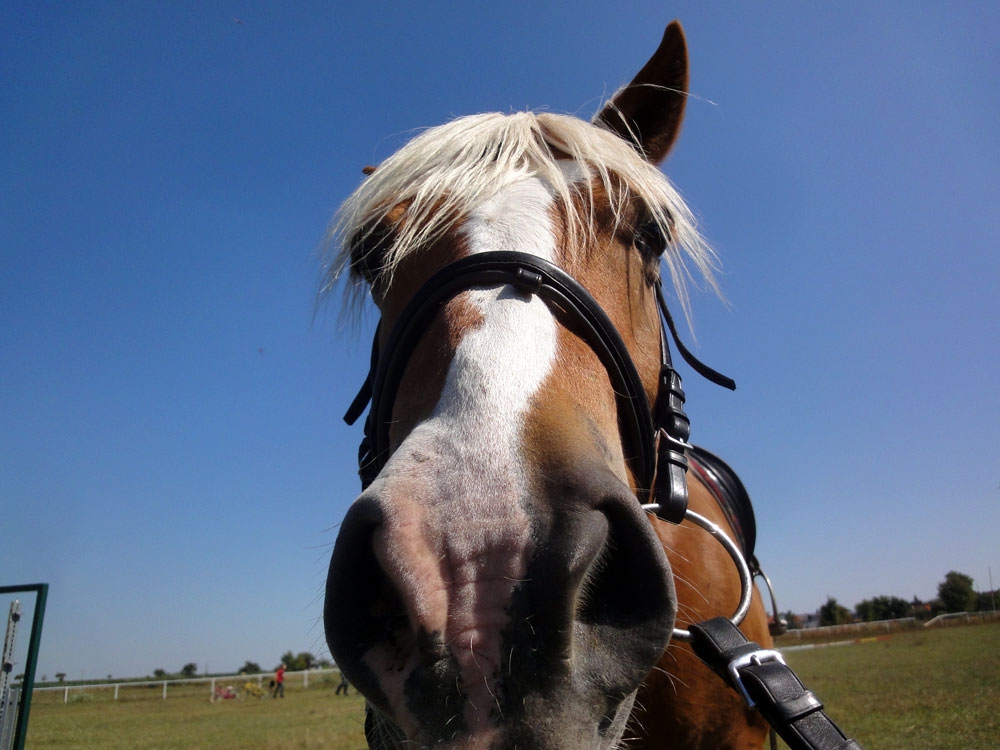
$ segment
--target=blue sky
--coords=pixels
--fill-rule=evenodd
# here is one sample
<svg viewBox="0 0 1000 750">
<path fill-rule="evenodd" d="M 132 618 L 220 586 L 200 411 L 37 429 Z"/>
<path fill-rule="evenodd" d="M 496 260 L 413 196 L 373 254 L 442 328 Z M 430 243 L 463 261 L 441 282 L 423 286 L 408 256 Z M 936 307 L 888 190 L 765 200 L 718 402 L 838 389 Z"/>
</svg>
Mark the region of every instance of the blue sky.
<svg viewBox="0 0 1000 750">
<path fill-rule="evenodd" d="M 271 668 L 286 649 L 323 654 L 322 589 L 336 525 L 358 490 L 354 464 L 359 431 L 339 421 L 364 374 L 373 315 L 355 330 L 338 319 L 336 303 L 313 313 L 320 274 L 316 252 L 332 212 L 360 181 L 362 167 L 385 159 L 417 129 L 476 111 L 542 109 L 588 116 L 648 58 L 670 18 L 681 18 L 692 50 L 692 92 L 684 132 L 666 169 L 695 209 L 723 259 L 727 306 L 708 294 L 694 295 L 698 355 L 739 383 L 735 394 L 713 387 L 684 369 L 694 439 L 725 457 L 742 476 L 757 506 L 759 557 L 776 585 L 781 608 L 813 612 L 829 594 L 848 606 L 878 594 L 931 598 L 948 570 L 967 572 L 985 590 L 990 569 L 999 586 L 1000 426 L 1000 223 L 1000 7 L 995 3 L 622 3 L 490 3 L 34 3 L 6 1 L 0 13 L 0 584 L 51 583 L 39 673 L 87 677 L 142 675 L 192 662 L 216 672 L 236 668 L 248 659 Z"/>
</svg>

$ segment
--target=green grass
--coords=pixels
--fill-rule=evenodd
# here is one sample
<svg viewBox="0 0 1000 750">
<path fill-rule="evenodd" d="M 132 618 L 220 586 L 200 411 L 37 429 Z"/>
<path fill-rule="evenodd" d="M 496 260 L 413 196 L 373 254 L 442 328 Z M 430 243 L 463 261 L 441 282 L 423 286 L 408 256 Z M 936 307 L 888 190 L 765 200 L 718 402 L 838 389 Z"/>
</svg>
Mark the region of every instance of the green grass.
<svg viewBox="0 0 1000 750">
<path fill-rule="evenodd" d="M 209 702 L 207 685 L 169 686 L 167 700 L 162 699 L 161 688 L 121 688 L 119 701 L 113 701 L 110 688 L 83 693 L 71 691 L 69 703 L 63 703 L 63 692 L 36 692 L 33 698 L 26 748 L 44 750 L 64 748 L 78 750 L 186 750 L 199 748 L 257 750 L 363 750 L 366 746 L 363 730 L 363 700 L 353 689 L 349 697 L 336 696 L 332 684 L 311 684 L 308 689 L 289 683 L 285 699 L 255 698 Z"/>
<path fill-rule="evenodd" d="M 897 633 L 885 640 L 786 653 L 788 663 L 825 704 L 828 716 L 867 750 L 922 747 L 942 750 L 999 747 L 1000 731 L 1000 623 Z M 71 748 L 78 750 L 161 750 L 209 748 L 216 750 L 290 750 L 294 749 L 363 750 L 363 701 L 354 691 L 348 698 L 335 696 L 332 681 L 311 683 L 307 690 L 297 683 L 288 684 L 286 699 L 252 699 L 209 702 L 207 685 L 170 686 L 167 700 L 161 700 L 161 688 L 121 688 L 119 701 L 112 701 L 110 688 L 82 694 L 70 692 L 70 703 L 63 704 L 63 692 L 36 692 L 33 700 L 27 747 L 36 750 Z"/>
<path fill-rule="evenodd" d="M 836 646 L 786 653 L 786 660 L 802 680 L 825 703 L 827 715 L 864 748 L 883 750 L 922 747 L 940 750 L 999 747 L 1000 739 L 1000 623 L 896 633 L 885 640 L 866 641 L 853 646 Z"/>
</svg>

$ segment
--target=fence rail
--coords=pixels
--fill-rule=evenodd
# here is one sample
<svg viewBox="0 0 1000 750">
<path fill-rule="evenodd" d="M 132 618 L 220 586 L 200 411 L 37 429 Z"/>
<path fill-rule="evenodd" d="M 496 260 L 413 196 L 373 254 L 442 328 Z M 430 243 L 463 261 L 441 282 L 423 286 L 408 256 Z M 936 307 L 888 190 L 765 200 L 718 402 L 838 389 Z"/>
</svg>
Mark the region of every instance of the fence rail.
<svg viewBox="0 0 1000 750">
<path fill-rule="evenodd" d="M 95 691 L 112 691 L 113 695 L 112 700 L 119 700 L 121 692 L 136 688 L 159 689 L 160 699 L 167 700 L 171 688 L 187 688 L 182 691 L 184 695 L 198 694 L 202 691 L 191 691 L 194 686 L 203 685 L 207 686 L 207 695 L 210 700 L 220 698 L 217 689 L 221 686 L 228 690 L 234 685 L 238 685 L 240 690 L 248 683 L 256 683 L 258 688 L 264 690 L 264 680 L 274 680 L 275 672 L 264 673 L 219 675 L 189 678 L 176 678 L 172 677 L 152 680 L 125 680 L 38 686 L 34 688 L 34 692 L 53 693 L 63 692 L 63 703 L 69 703 L 73 694 L 91 694 Z M 310 680 L 316 681 L 335 676 L 339 677 L 340 669 L 312 669 L 285 673 L 285 685 L 300 684 L 302 689 L 308 689 Z"/>
<path fill-rule="evenodd" d="M 779 644 L 787 644 L 791 641 L 808 641 L 823 640 L 835 637 L 862 637 L 922 628 L 931 628 L 951 625 L 996 622 L 1000 621 L 1000 612 L 963 612 L 941 615 L 923 623 L 912 617 L 868 622 L 858 622 L 840 625 L 816 627 L 789 630 L 778 639 Z"/>
<path fill-rule="evenodd" d="M 919 624 L 914 617 L 868 622 L 860 622 L 838 625 L 796 629 L 789 630 L 780 637 L 780 642 L 785 643 L 789 641 L 809 641 L 837 637 L 858 637 L 918 628 Z"/>
<path fill-rule="evenodd" d="M 924 627 L 938 627 L 959 624 L 968 624 L 992 622 L 1000 622 L 1000 612 L 992 611 L 987 611 L 983 612 L 966 612 L 942 614 L 926 622 Z"/>
</svg>

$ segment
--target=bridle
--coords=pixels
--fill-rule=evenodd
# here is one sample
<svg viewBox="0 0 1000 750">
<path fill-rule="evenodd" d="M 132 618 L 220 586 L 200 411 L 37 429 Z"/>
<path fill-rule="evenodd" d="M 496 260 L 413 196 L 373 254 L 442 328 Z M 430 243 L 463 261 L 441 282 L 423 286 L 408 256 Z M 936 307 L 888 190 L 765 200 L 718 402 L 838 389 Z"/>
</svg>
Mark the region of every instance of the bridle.
<svg viewBox="0 0 1000 750">
<path fill-rule="evenodd" d="M 719 617 L 691 626 L 690 630 L 674 628 L 672 638 L 691 642 L 696 653 L 740 694 L 751 708 L 757 707 L 793 750 L 860 750 L 860 745 L 849 739 L 827 718 L 817 697 L 803 687 L 777 651 L 765 649 L 746 639 L 738 629 L 749 608 L 753 581 L 742 553 L 719 526 L 688 508 L 687 481 L 690 423 L 683 409 L 685 398 L 679 375 L 672 366 L 667 335 L 668 330 L 683 358 L 695 371 L 718 385 L 735 390 L 735 382 L 698 361 L 681 343 L 658 281 L 654 284 L 660 320 L 661 364 L 655 400 L 651 408 L 633 359 L 610 318 L 583 285 L 557 265 L 531 254 L 509 251 L 475 253 L 447 265 L 432 276 L 408 302 L 380 352 L 378 330 L 374 337 L 369 374 L 343 419 L 352 425 L 371 403 L 359 452 L 359 474 L 366 489 L 381 471 L 389 457 L 389 432 L 394 400 L 407 364 L 419 340 L 443 304 L 458 294 L 472 289 L 510 285 L 526 297 L 539 296 L 560 323 L 579 335 L 597 355 L 607 371 L 614 391 L 625 444 L 636 452 L 628 458 L 637 481 L 642 508 L 673 524 L 688 520 L 707 531 L 727 549 L 739 572 L 743 594 L 732 618 Z"/>
<path fill-rule="evenodd" d="M 436 273 L 420 288 L 405 307 L 380 354 L 376 333 L 369 375 L 344 418 L 351 425 L 360 415 L 370 400 L 372 404 L 359 457 L 359 471 L 364 487 L 371 483 L 387 461 L 389 449 L 388 432 L 396 393 L 408 361 L 421 335 L 444 303 L 461 292 L 476 288 L 511 285 L 526 296 L 539 296 L 562 324 L 579 334 L 598 356 L 607 371 L 615 393 L 627 444 L 636 452 L 630 459 L 644 503 L 657 505 L 657 516 L 677 524 L 684 518 L 687 504 L 685 473 L 688 467 L 684 452 L 688 447 L 689 421 L 683 410 L 684 396 L 679 377 L 672 367 L 663 323 L 661 327 L 661 368 L 656 398 L 651 410 L 642 382 L 628 350 L 610 318 L 583 285 L 557 265 L 536 256 L 520 252 L 496 251 L 473 254 L 451 263 Z M 701 364 L 681 345 L 682 356 L 710 380 L 733 390 L 733 381 Z M 656 294 L 660 314 L 677 342 L 676 331 L 657 281 Z"/>
<path fill-rule="evenodd" d="M 469 289 L 511 285 L 526 297 L 535 296 L 544 301 L 559 322 L 574 332 L 592 348 L 607 371 L 615 394 L 624 443 L 632 449 L 630 461 L 639 489 L 639 498 L 644 508 L 671 524 L 689 520 L 712 534 L 728 551 L 740 573 L 742 596 L 732 621 L 739 625 L 750 606 L 751 574 L 740 550 L 717 525 L 688 508 L 687 478 L 690 423 L 683 409 L 685 398 L 679 375 L 672 365 L 667 334 L 668 330 L 683 358 L 700 374 L 719 385 L 735 390 L 735 382 L 698 361 L 681 343 L 658 281 L 654 285 L 660 320 L 660 368 L 657 391 L 652 408 L 630 352 L 608 315 L 583 285 L 560 267 L 538 256 L 514 251 L 494 251 L 473 254 L 452 262 L 431 276 L 408 302 L 380 352 L 376 332 L 369 375 L 344 418 L 351 425 L 372 402 L 359 452 L 359 472 L 363 487 L 370 485 L 388 460 L 390 427 L 395 396 L 410 358 L 422 334 L 446 301 Z M 675 627 L 673 638 L 691 640 L 689 631 Z"/>
</svg>

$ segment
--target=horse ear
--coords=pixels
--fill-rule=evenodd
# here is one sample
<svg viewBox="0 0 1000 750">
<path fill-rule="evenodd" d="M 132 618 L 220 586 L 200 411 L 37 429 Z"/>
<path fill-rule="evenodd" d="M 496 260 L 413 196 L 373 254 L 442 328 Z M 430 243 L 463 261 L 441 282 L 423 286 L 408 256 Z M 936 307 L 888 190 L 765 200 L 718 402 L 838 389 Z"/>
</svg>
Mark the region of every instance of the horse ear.
<svg viewBox="0 0 1000 750">
<path fill-rule="evenodd" d="M 615 133 L 630 143 L 651 163 L 660 163 L 670 150 L 680 130 L 688 91 L 688 62 L 687 47 L 683 30 L 679 22 L 675 20 L 668 25 L 657 50 L 628 86 L 620 90 L 594 119 L 594 123 Z"/>
</svg>

